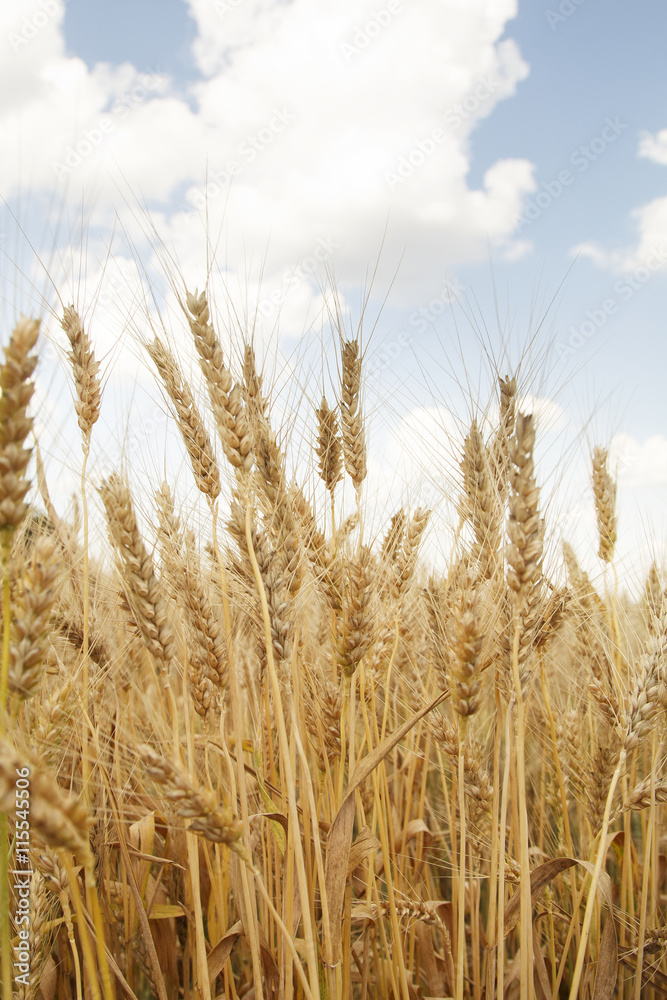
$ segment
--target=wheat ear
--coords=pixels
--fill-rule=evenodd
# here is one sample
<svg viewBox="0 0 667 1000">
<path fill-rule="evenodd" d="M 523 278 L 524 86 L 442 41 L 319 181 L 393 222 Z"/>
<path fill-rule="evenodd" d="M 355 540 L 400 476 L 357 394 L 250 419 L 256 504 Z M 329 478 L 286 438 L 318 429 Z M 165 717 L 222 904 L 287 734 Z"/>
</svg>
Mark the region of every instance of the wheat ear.
<svg viewBox="0 0 667 1000">
<path fill-rule="evenodd" d="M 127 599 L 145 645 L 154 658 L 161 672 L 165 673 L 174 653 L 174 643 L 172 634 L 167 622 L 167 605 L 155 573 L 152 559 L 141 537 L 128 486 L 117 474 L 113 474 L 101 485 L 100 494 L 105 507 L 110 537 L 115 549 Z"/>
<path fill-rule="evenodd" d="M 41 680 L 49 618 L 57 593 L 57 581 L 61 567 L 58 544 L 52 536 L 41 536 L 34 544 L 20 581 L 15 601 L 10 656 L 9 689 L 21 699 L 30 698 L 37 693 Z"/>
<path fill-rule="evenodd" d="M 220 474 L 211 443 L 188 384 L 184 380 L 173 354 L 157 336 L 147 347 L 173 405 L 180 430 L 191 461 L 197 487 L 214 502 L 220 492 Z"/>
<path fill-rule="evenodd" d="M 13 330 L 0 371 L 0 545 L 2 561 L 2 617 L 3 629 L 2 662 L 0 670 L 0 737 L 5 735 L 7 724 L 6 720 L 10 653 L 11 602 L 10 585 L 10 547 L 13 535 L 28 509 L 24 499 L 29 487 L 25 474 L 32 450 L 24 447 L 25 441 L 32 428 L 33 421 L 26 412 L 34 391 L 34 383 L 31 379 L 37 362 L 37 357 L 33 352 L 39 333 L 39 322 L 22 317 Z M 6 811 L 0 809 L 0 970 L 2 974 L 2 1000 L 11 1000 L 11 950 L 9 916 L 9 854 L 8 823 Z"/>
<path fill-rule="evenodd" d="M 598 555 L 606 563 L 612 563 L 617 538 L 616 521 L 616 485 L 608 470 L 608 451 L 600 447 L 595 447 L 592 461 L 593 471 L 592 475 L 594 496 L 599 538 L 599 546 Z"/>
<path fill-rule="evenodd" d="M 464 452 L 461 464 L 464 482 L 462 502 L 462 516 L 471 521 L 474 533 L 473 557 L 480 562 L 481 571 L 486 578 L 492 577 L 498 565 L 497 555 L 501 547 L 502 528 L 501 509 L 497 484 L 494 480 L 492 462 L 486 445 L 478 428 L 477 421 L 473 420 L 470 430 L 464 442 Z"/>
<path fill-rule="evenodd" d="M 199 294 L 186 292 L 186 313 L 199 357 L 200 367 L 205 379 L 215 423 L 225 456 L 235 469 L 248 472 L 253 462 L 252 441 L 247 417 L 239 385 L 234 385 L 231 372 L 225 363 L 222 348 L 210 319 L 210 312 L 205 290 Z"/>
<path fill-rule="evenodd" d="M 40 764 L 27 754 L 20 754 L 7 739 L 0 737 L 0 811 L 6 813 L 12 812 L 15 806 L 17 773 L 22 775 L 28 767 L 30 784 L 30 816 L 31 832 L 53 847 L 63 847 L 76 853 L 82 861 L 92 860 L 88 838 L 88 828 L 89 824 L 87 811 L 79 801 L 64 794 L 51 775 L 41 769 Z"/>
<path fill-rule="evenodd" d="M 22 317 L 14 329 L 9 343 L 5 350 L 5 359 L 0 369 L 0 530 L 5 538 L 12 534 L 21 522 L 27 510 L 24 499 L 30 484 L 25 479 L 25 472 L 33 450 L 24 446 L 24 442 L 32 429 L 33 421 L 26 413 L 34 391 L 34 383 L 31 379 L 37 362 L 36 354 L 31 353 L 36 344 L 39 332 L 39 322 Z"/>
<path fill-rule="evenodd" d="M 99 418 L 101 403 L 101 390 L 99 377 L 100 363 L 95 359 L 91 341 L 83 326 L 79 315 L 73 305 L 65 308 L 61 325 L 68 338 L 71 348 L 68 358 L 72 366 L 75 382 L 77 398 L 74 404 L 84 441 L 84 451 L 89 447 L 92 428 Z"/>
<path fill-rule="evenodd" d="M 339 434 L 336 412 L 330 408 L 324 395 L 320 406 L 316 411 L 318 423 L 317 452 L 320 476 L 328 491 L 333 495 L 335 487 L 342 477 L 342 449 Z"/>
<path fill-rule="evenodd" d="M 358 493 L 367 473 L 367 461 L 365 439 L 361 410 L 361 360 L 358 341 L 341 341 L 342 359 L 342 382 L 340 406 L 341 410 L 343 449 L 345 468 Z"/>
<path fill-rule="evenodd" d="M 225 844 L 249 864 L 251 860 L 243 844 L 243 832 L 242 823 L 236 819 L 230 807 L 221 805 L 213 794 L 198 786 L 183 769 L 148 746 L 143 744 L 136 747 L 136 751 L 143 763 L 147 773 L 164 789 L 165 798 L 174 805 L 176 814 L 190 820 L 189 830 L 214 843 Z"/>
</svg>

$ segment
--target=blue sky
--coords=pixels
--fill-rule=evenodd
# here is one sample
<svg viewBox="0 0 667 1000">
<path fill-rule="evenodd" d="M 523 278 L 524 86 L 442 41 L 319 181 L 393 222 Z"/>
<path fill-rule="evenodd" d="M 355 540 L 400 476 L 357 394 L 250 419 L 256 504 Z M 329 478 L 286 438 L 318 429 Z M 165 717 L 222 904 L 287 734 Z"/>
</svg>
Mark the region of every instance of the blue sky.
<svg viewBox="0 0 667 1000">
<path fill-rule="evenodd" d="M 145 200 L 163 248 L 174 246 L 186 281 L 202 286 L 206 269 L 205 203 L 210 239 L 217 242 L 217 276 L 233 289 L 236 307 L 261 305 L 256 333 L 270 368 L 303 366 L 299 379 L 313 397 L 321 390 L 307 381 L 323 353 L 316 334 L 327 306 L 320 286 L 333 269 L 350 323 L 356 323 L 360 291 L 383 245 L 369 314 L 384 306 L 368 350 L 368 401 L 375 418 L 376 496 L 405 494 L 406 482 L 426 482 L 414 469 L 431 454 L 427 438 L 439 428 L 455 441 L 472 410 L 464 388 L 492 388 L 483 358 L 490 352 L 501 368 L 522 355 L 534 332 L 525 391 L 542 415 L 543 469 L 562 528 L 591 551 L 592 516 L 585 508 L 588 451 L 593 443 L 613 444 L 627 534 L 618 549 L 638 573 L 645 564 L 647 535 L 663 552 L 667 485 L 667 417 L 664 402 L 667 276 L 667 8 L 656 0 L 629 7 L 617 0 L 513 2 L 509 0 L 326 0 L 317 6 L 302 0 L 177 0 L 104 3 L 97 0 L 23 0 L 0 18 L 5 54 L 0 83 L 21 99 L 0 105 L 0 137 L 6 152 L 0 171 L 0 192 L 34 245 L 54 263 L 52 277 L 61 295 L 78 296 L 84 313 L 103 290 L 95 315 L 101 344 L 110 351 L 110 394 L 119 406 L 140 398 L 149 381 L 118 305 L 118 286 L 138 279 L 136 260 L 158 283 L 165 270 L 134 199 Z M 13 261 L 38 282 L 28 246 L 6 214 L 2 287 L 10 312 L 30 293 L 29 281 L 6 277 Z M 86 247 L 61 255 L 84 215 L 88 229 Z M 406 459 L 401 449 L 416 431 L 423 453 Z M 62 395 L 50 391 L 55 417 L 66 421 Z"/>
</svg>

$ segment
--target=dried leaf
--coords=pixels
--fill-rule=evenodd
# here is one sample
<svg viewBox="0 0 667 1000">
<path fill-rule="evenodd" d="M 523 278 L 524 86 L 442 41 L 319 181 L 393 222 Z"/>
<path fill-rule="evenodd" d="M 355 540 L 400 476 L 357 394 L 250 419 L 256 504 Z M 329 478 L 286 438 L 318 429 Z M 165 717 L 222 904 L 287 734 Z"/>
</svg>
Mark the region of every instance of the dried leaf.
<svg viewBox="0 0 667 1000">
<path fill-rule="evenodd" d="M 563 857 L 549 860 L 536 868 L 531 873 L 531 898 L 533 907 L 541 892 L 557 875 L 578 863 L 576 859 Z M 520 910 L 520 887 L 518 886 L 505 908 L 505 920 L 504 929 L 506 935 L 510 932 L 519 920 Z"/>
<path fill-rule="evenodd" d="M 239 936 L 243 933 L 241 920 L 238 920 L 225 934 L 215 946 L 209 954 L 207 960 L 209 981 L 211 985 L 223 969 Z"/>
<path fill-rule="evenodd" d="M 537 1000 L 551 1000 L 552 993 L 545 962 L 540 943 L 539 936 L 534 929 L 533 934 L 534 981 L 534 984 Z"/>
<path fill-rule="evenodd" d="M 608 913 L 600 944 L 593 1000 L 611 1000 L 614 994 L 618 972 L 618 951 L 611 892 L 611 881 L 607 873 L 601 871 L 597 889 L 602 896 L 607 907 Z M 557 858 L 552 859 L 537 867 L 531 874 L 531 898 L 533 906 L 544 888 L 559 874 L 577 864 L 584 868 L 592 875 L 595 866 L 590 862 L 572 858 Z M 518 921 L 520 912 L 520 887 L 517 887 L 505 910 L 505 934 L 507 935 Z M 615 838 L 615 834 L 609 838 L 608 847 Z"/>
<path fill-rule="evenodd" d="M 352 844 L 349 854 L 347 877 L 348 881 L 355 870 L 368 855 L 375 851 L 381 850 L 381 845 L 379 841 L 371 832 L 366 825 L 359 833 Z"/>
<path fill-rule="evenodd" d="M 341 941 L 340 926 L 342 918 L 345 890 L 354 821 L 355 803 L 354 793 L 361 784 L 404 737 L 419 721 L 448 696 L 449 692 L 444 692 L 409 719 L 375 749 L 364 757 L 358 764 L 350 780 L 345 797 L 333 821 L 328 837 L 325 870 L 325 882 L 328 901 L 331 947 L 331 954 L 324 955 L 326 962 L 333 966 L 341 960 Z"/>
<path fill-rule="evenodd" d="M 420 972 L 424 979 L 430 996 L 435 997 L 445 997 L 454 989 L 453 968 L 453 960 L 450 952 L 448 956 L 449 962 L 437 955 L 434 946 L 434 928 L 418 920 L 415 925 L 415 933 L 419 946 Z M 448 971 L 453 978 L 449 978 Z"/>
</svg>

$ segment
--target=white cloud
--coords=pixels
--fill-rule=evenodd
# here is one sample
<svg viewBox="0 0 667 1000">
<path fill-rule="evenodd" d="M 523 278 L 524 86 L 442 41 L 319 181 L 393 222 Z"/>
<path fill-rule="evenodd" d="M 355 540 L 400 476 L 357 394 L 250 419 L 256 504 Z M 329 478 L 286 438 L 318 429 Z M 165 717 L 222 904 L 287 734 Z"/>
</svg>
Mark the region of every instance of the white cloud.
<svg viewBox="0 0 667 1000">
<path fill-rule="evenodd" d="M 573 247 L 570 254 L 587 257 L 598 267 L 611 270 L 617 273 L 629 273 L 648 266 L 653 271 L 667 269 L 667 196 L 655 198 L 650 202 L 634 209 L 630 216 L 634 219 L 638 235 L 636 245 L 615 250 L 610 250 L 592 241 L 583 242 Z M 638 156 L 650 159 L 661 165 L 667 165 L 667 129 L 662 129 L 655 134 L 645 133 L 641 137 L 638 150 Z"/>
<path fill-rule="evenodd" d="M 567 422 L 565 414 L 561 406 L 552 399 L 533 395 L 524 395 L 518 401 L 518 412 L 533 414 L 535 418 L 537 428 L 540 432 L 549 433 L 560 431 L 565 427 Z"/>
<path fill-rule="evenodd" d="M 612 254 L 608 251 L 602 248 L 593 242 L 585 241 L 572 247 L 569 253 L 575 257 L 587 257 L 598 267 L 602 269 L 609 267 L 612 262 Z"/>
<path fill-rule="evenodd" d="M 613 436 L 610 448 L 610 465 L 612 469 L 616 468 L 619 480 L 622 485 L 635 488 L 667 486 L 667 437 L 657 434 L 640 443 L 629 434 L 624 433 Z"/>
<path fill-rule="evenodd" d="M 647 132 L 643 134 L 641 138 L 638 153 L 639 156 L 648 158 L 661 165 L 667 165 L 667 128 L 658 131 L 655 135 Z"/>
<path fill-rule="evenodd" d="M 500 38 L 517 9 L 516 0 L 471 0 L 466 4 L 436 0 L 388 0 L 384 7 L 368 0 L 324 0 L 316 6 L 306 0 L 189 0 L 188 8 L 198 30 L 193 50 L 203 77 L 183 96 L 148 67 L 98 65 L 90 72 L 82 61 L 65 54 L 62 9 L 56 0 L 41 0 L 53 13 L 4 63 L 0 75 L 20 97 L 0 105 L 0 138 L 16 153 L 0 163 L 0 184 L 5 191 L 32 188 L 48 193 L 62 177 L 64 198 L 96 197 L 96 220 L 106 221 L 113 202 L 133 237 L 139 235 L 128 206 L 121 205 L 115 183 L 157 208 L 161 236 L 178 247 L 184 268 L 204 251 L 203 231 L 191 209 L 208 175 L 208 221 L 211 234 L 223 231 L 227 266 L 245 276 L 249 252 L 255 269 L 266 251 L 263 286 L 271 291 L 323 238 L 336 242 L 335 269 L 357 284 L 363 278 L 389 224 L 378 280 L 387 286 L 401 254 L 406 251 L 394 295 L 406 297 L 431 288 L 435 270 L 451 264 L 486 258 L 489 241 L 512 259 L 526 251 L 525 242 L 513 244 L 512 233 L 523 195 L 534 187 L 531 163 L 508 159 L 490 165 L 478 190 L 468 186 L 472 129 L 504 99 L 510 98 L 529 71 L 514 41 Z M 34 17 L 40 5 L 24 0 L 3 15 L 5 28 Z M 403 175 L 393 189 L 387 178 L 404 163 Z"/>
</svg>

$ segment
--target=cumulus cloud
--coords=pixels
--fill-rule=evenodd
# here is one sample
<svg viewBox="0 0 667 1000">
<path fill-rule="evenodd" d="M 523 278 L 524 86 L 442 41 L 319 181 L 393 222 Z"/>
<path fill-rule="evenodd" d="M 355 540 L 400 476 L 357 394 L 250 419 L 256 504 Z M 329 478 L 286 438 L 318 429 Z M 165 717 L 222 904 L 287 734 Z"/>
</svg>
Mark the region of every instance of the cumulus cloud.
<svg viewBox="0 0 667 1000">
<path fill-rule="evenodd" d="M 610 448 L 610 460 L 612 468 L 616 468 L 620 484 L 636 488 L 662 486 L 667 486 L 667 437 L 657 434 L 651 436 L 641 443 L 627 433 L 614 435 Z"/>
<path fill-rule="evenodd" d="M 658 131 L 655 135 L 648 133 L 644 133 L 641 138 L 638 153 L 639 156 L 648 158 L 661 165 L 667 165 L 667 128 Z"/>
<path fill-rule="evenodd" d="M 323 240 L 335 244 L 336 269 L 358 284 L 387 231 L 380 278 L 387 282 L 404 250 L 401 278 L 393 291 L 397 301 L 431 288 L 436 267 L 486 258 L 489 242 L 513 259 L 528 249 L 511 238 L 524 194 L 533 188 L 532 165 L 524 160 L 502 160 L 487 167 L 480 189 L 470 188 L 471 136 L 476 125 L 514 92 L 529 71 L 514 41 L 500 38 L 517 9 L 516 0 L 448 0 L 388 0 L 383 7 L 370 0 L 325 0 L 315 6 L 307 0 L 187 0 L 197 30 L 193 51 L 201 77 L 181 92 L 151 67 L 97 65 L 90 71 L 82 60 L 67 54 L 63 38 L 63 6 L 56 0 L 22 1 L 4 10 L 2 28 L 18 37 L 9 59 L 2 62 L 0 93 L 21 95 L 0 103 L 0 136 L 16 153 L 0 162 L 0 183 L 5 191 L 56 189 L 73 198 L 96 191 L 98 218 L 106 221 L 119 178 L 133 196 L 147 199 L 165 240 L 203 255 L 203 211 L 211 234 L 223 231 L 227 266 L 238 274 L 246 268 L 249 248 L 263 264 L 263 286 L 269 295 L 282 287 L 286 269 L 295 269 Z M 132 231 L 132 211 L 117 204 L 124 224 Z"/>
<path fill-rule="evenodd" d="M 594 241 L 585 241 L 571 248 L 571 256 L 588 257 L 598 268 L 610 270 L 618 274 L 624 274 L 631 278 L 635 274 L 639 274 L 642 282 L 647 279 L 643 275 L 667 270 L 667 197 L 660 197 L 632 212 L 638 232 L 638 240 L 634 246 L 611 250 Z"/>
<path fill-rule="evenodd" d="M 598 267 L 612 270 L 618 273 L 631 273 L 639 269 L 662 270 L 667 269 L 667 196 L 655 198 L 650 202 L 635 208 L 631 214 L 638 234 L 635 245 L 615 250 L 611 250 L 593 241 L 584 241 L 571 249 L 572 255 L 588 257 Z M 658 164 L 667 166 L 667 129 L 663 129 L 654 134 L 644 133 L 640 139 L 637 156 L 647 158 Z"/>
</svg>

